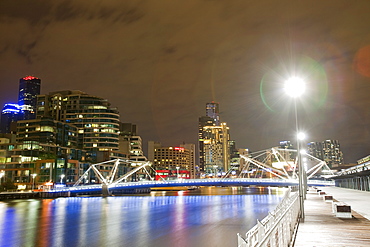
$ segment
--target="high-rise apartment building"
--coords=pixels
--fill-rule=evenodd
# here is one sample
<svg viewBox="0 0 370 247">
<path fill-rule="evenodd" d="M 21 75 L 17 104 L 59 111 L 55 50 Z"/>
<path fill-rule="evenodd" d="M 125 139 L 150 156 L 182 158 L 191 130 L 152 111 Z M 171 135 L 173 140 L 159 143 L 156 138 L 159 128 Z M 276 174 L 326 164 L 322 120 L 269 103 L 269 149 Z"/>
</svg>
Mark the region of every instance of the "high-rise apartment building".
<svg viewBox="0 0 370 247">
<path fill-rule="evenodd" d="M 340 149 L 340 145 L 338 140 L 326 140 L 322 142 L 311 142 L 307 144 L 308 148 L 308 153 L 313 156 L 321 160 L 324 160 L 330 168 L 341 166 L 343 163 L 343 154 L 341 150 Z"/>
<path fill-rule="evenodd" d="M 106 99 L 88 94 L 80 91 L 72 91 L 68 90 L 64 91 L 53 92 L 46 95 L 39 95 L 37 102 L 37 118 L 47 117 L 59 121 L 72 124 L 77 127 L 79 148 L 89 151 L 107 151 L 114 150 L 118 151 L 119 147 L 119 114 L 117 108 L 112 108 L 110 104 Z"/>
<path fill-rule="evenodd" d="M 322 142 L 323 148 L 323 156 L 324 160 L 328 165 L 330 168 L 340 166 L 343 164 L 343 154 L 341 150 L 340 149 L 340 145 L 338 140 L 326 140 Z"/>
<path fill-rule="evenodd" d="M 322 142 L 311 142 L 307 144 L 307 149 L 308 154 L 309 154 L 321 160 L 324 160 L 323 155 L 323 151 Z"/>
<path fill-rule="evenodd" d="M 47 144 L 54 146 L 66 147 L 73 148 L 77 148 L 77 129 L 74 125 L 54 120 L 47 118 L 41 119 L 23 120 L 17 121 L 17 130 L 16 139 L 17 143 L 29 141 L 35 141 L 40 143 Z"/>
</svg>

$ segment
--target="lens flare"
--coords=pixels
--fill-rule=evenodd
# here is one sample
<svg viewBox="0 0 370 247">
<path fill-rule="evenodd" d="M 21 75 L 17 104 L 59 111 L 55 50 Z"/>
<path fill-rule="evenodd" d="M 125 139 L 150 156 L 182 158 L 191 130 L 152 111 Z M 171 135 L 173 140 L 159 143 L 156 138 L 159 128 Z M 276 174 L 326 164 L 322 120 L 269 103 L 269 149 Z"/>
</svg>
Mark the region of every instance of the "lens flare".
<svg viewBox="0 0 370 247">
<path fill-rule="evenodd" d="M 353 62 L 354 68 L 359 74 L 360 74 L 367 77 L 370 77 L 370 45 L 368 45 L 358 50 L 354 59 L 354 64 Z"/>
<path fill-rule="evenodd" d="M 296 97 L 298 92 L 300 95 L 299 100 L 301 99 L 308 108 L 307 110 L 312 109 L 316 109 L 322 107 L 326 100 L 328 90 L 328 86 L 326 73 L 322 65 L 313 59 L 307 56 L 298 56 L 292 64 L 286 63 L 287 64 L 281 63 L 274 68 L 265 73 L 260 82 L 260 96 L 266 108 L 273 112 L 280 112 L 284 110 L 283 106 L 287 105 L 286 102 L 292 97 L 287 97 L 286 84 L 293 84 L 294 87 L 290 88 L 294 91 Z M 296 89 L 300 89 L 297 93 Z"/>
</svg>

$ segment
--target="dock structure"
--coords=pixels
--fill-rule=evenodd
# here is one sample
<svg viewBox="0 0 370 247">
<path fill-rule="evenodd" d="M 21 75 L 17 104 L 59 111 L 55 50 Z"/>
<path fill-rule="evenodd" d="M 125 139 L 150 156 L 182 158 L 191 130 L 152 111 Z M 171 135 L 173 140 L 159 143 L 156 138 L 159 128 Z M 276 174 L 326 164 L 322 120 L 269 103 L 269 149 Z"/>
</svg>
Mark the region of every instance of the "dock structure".
<svg viewBox="0 0 370 247">
<path fill-rule="evenodd" d="M 325 187 L 320 189 L 333 197 L 333 201 L 322 200 L 324 195 L 318 194 L 316 190 L 310 189 L 307 194 L 307 198 L 305 201 L 305 217 L 304 222 L 299 223 L 297 234 L 293 245 L 297 247 L 306 246 L 369 246 L 370 240 L 370 221 L 367 214 L 370 214 L 370 210 L 364 210 L 370 201 L 370 192 L 353 190 L 333 187 Z M 343 217 L 332 208 L 337 205 L 346 205 L 350 207 L 352 217 Z"/>
</svg>

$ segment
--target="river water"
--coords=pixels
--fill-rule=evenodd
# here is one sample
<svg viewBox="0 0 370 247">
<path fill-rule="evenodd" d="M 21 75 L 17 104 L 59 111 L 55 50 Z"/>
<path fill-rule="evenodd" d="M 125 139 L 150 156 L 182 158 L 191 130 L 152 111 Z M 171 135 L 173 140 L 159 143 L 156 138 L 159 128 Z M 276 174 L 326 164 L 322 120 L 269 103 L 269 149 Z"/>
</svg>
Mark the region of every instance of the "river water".
<svg viewBox="0 0 370 247">
<path fill-rule="evenodd" d="M 104 197 L 77 197 L 50 199 L 24 199 L 0 202 L 0 246 L 38 246 L 45 247 L 49 246 L 62 247 L 84 246 L 93 247 L 103 246 L 154 247 L 214 247 L 237 246 L 237 233 L 244 233 L 256 224 L 256 220 L 264 218 L 269 211 L 273 211 L 283 195 L 285 189 L 279 188 L 206 187 L 199 190 L 183 191 L 157 191 L 147 195 Z"/>
</svg>

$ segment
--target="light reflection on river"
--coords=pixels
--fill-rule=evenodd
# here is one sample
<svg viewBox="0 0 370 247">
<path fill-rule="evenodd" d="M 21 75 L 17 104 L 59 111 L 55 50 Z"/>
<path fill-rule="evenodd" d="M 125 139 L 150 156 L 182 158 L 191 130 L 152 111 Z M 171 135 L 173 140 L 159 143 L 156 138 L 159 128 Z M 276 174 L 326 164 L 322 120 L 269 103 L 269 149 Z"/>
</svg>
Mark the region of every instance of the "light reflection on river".
<svg viewBox="0 0 370 247">
<path fill-rule="evenodd" d="M 256 219 L 262 219 L 273 210 L 283 195 L 284 189 L 274 188 L 222 188 L 210 187 L 192 191 L 181 191 L 153 192 L 149 195 L 124 196 L 103 198 L 99 197 L 78 197 L 35 200 L 35 199 L 0 202 L 0 246 L 66 246 L 70 247 L 75 246 L 130 246 L 178 247 L 189 246 L 237 246 L 237 233 L 244 233 L 256 223 Z"/>
</svg>

